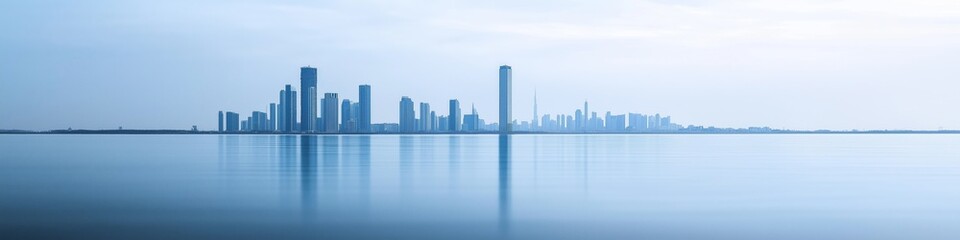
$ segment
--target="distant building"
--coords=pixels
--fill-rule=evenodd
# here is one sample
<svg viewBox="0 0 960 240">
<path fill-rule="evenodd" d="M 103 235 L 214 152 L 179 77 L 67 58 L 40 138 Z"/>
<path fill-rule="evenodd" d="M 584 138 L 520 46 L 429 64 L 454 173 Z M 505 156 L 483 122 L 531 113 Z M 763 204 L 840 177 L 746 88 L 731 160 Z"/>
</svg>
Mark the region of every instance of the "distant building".
<svg viewBox="0 0 960 240">
<path fill-rule="evenodd" d="M 353 110 L 351 101 L 347 99 L 343 99 L 341 106 L 341 110 L 340 133 L 351 133 L 356 132 L 357 128 L 357 122 Z"/>
<path fill-rule="evenodd" d="M 226 112 L 225 117 L 226 115 L 226 131 L 229 132 L 236 132 L 240 131 L 240 125 L 239 114 L 234 112 Z"/>
<path fill-rule="evenodd" d="M 324 123 L 323 125 L 325 133 L 337 133 L 339 129 L 338 126 L 338 105 L 339 101 L 337 93 L 325 93 L 323 100 L 323 110 L 322 119 Z"/>
<path fill-rule="evenodd" d="M 269 106 L 269 110 L 268 131 L 276 131 L 277 128 L 276 123 L 276 112 L 277 104 L 275 103 L 270 103 Z"/>
<path fill-rule="evenodd" d="M 307 67 L 301 67 L 300 71 L 301 107 L 301 125 L 302 123 L 301 131 L 306 132 L 316 132 L 315 128 L 316 124 L 315 120 L 317 116 L 317 68 Z"/>
<path fill-rule="evenodd" d="M 413 103 L 412 99 L 404 95 L 401 99 L 399 106 L 399 131 L 405 133 L 415 132 L 416 127 L 415 124 L 415 115 Z"/>
<path fill-rule="evenodd" d="M 451 99 L 449 106 L 449 122 L 448 127 L 451 132 L 457 132 L 461 131 L 462 126 L 461 113 L 459 102 L 457 99 Z"/>
<path fill-rule="evenodd" d="M 463 131 L 471 132 L 475 132 L 480 130 L 480 121 L 479 116 L 476 111 L 475 107 L 472 106 L 472 109 L 471 114 L 467 114 L 463 116 L 464 120 L 463 121 Z"/>
<path fill-rule="evenodd" d="M 432 126 L 432 122 L 431 124 L 429 114 L 431 112 L 429 103 L 421 102 L 420 105 L 420 109 L 418 126 L 417 130 L 423 132 L 427 132 L 431 131 L 430 126 Z"/>
<path fill-rule="evenodd" d="M 512 126 L 511 122 L 513 121 L 512 114 L 512 67 L 503 64 L 499 69 L 499 113 L 500 133 L 507 133 L 512 131 Z"/>
<path fill-rule="evenodd" d="M 450 131 L 449 126 L 450 120 L 445 116 L 442 115 L 437 117 L 438 125 L 438 131 L 442 131 L 447 132 L 445 131 Z"/>
<path fill-rule="evenodd" d="M 297 92 L 293 90 L 292 86 L 288 83 L 285 87 L 284 91 L 281 92 L 281 105 L 283 105 L 283 116 L 284 120 L 282 132 L 292 132 L 297 131 L 298 127 L 297 116 L 297 103 L 296 96 Z"/>
<path fill-rule="evenodd" d="M 372 131 L 371 126 L 371 89 L 370 85 L 359 85 L 359 120 L 358 127 L 360 132 L 368 133 Z"/>
<path fill-rule="evenodd" d="M 224 113 L 223 111 L 219 111 L 218 114 L 218 132 L 223 132 L 224 130 Z"/>
</svg>

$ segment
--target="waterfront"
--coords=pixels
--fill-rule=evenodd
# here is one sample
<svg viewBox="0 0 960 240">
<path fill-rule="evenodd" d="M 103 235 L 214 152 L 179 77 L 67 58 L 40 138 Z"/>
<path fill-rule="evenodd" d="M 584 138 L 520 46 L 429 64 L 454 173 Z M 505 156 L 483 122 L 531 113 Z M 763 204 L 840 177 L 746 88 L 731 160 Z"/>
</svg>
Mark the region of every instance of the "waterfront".
<svg viewBox="0 0 960 240">
<path fill-rule="evenodd" d="M 952 187 L 960 182 L 960 135 L 858 134 L 852 135 L 551 135 L 374 135 L 0 135 L 0 224 L 4 236 L 137 239 L 204 238 L 253 238 L 450 239 L 533 238 L 574 239 L 595 238 L 622 239 L 954 239 L 960 237 L 960 194 Z"/>
</svg>

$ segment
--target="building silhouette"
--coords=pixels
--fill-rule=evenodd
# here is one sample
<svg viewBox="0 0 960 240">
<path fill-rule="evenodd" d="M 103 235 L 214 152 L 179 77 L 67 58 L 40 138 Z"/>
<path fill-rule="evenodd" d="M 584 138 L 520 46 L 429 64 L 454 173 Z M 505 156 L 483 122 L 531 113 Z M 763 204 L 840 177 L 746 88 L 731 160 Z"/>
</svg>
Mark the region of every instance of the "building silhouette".
<svg viewBox="0 0 960 240">
<path fill-rule="evenodd" d="M 512 67 L 503 64 L 499 69 L 499 129 L 501 133 L 512 132 Z"/>
<path fill-rule="evenodd" d="M 417 130 L 421 132 L 428 132 L 430 131 L 430 127 L 432 124 L 430 121 L 429 113 L 431 112 L 429 103 L 420 102 L 420 106 L 419 119 Z"/>
<path fill-rule="evenodd" d="M 371 89 L 370 85 L 359 85 L 359 122 L 358 124 L 359 132 L 368 133 L 372 131 L 371 126 Z"/>
<path fill-rule="evenodd" d="M 301 127 L 301 131 L 306 132 L 316 132 L 317 102 L 317 68 L 309 67 L 301 67 L 300 78 L 301 100 L 301 121 L 300 119 Z"/>
<path fill-rule="evenodd" d="M 415 132 L 416 128 L 415 123 L 415 116 L 413 102 L 408 96 L 402 96 L 399 106 L 399 131 L 404 133 L 408 133 Z"/>
<path fill-rule="evenodd" d="M 451 99 L 449 105 L 449 117 L 448 115 L 449 122 L 448 127 L 450 132 L 457 132 L 461 131 L 462 127 L 461 111 L 458 99 Z"/>
<path fill-rule="evenodd" d="M 323 122 L 323 132 L 328 133 L 337 133 L 339 129 L 338 124 L 338 107 L 339 101 L 337 93 L 325 93 L 322 101 L 324 105 L 323 106 L 322 120 Z"/>
<path fill-rule="evenodd" d="M 226 115 L 226 131 L 229 132 L 237 132 L 240 130 L 239 115 L 238 113 L 232 112 L 226 112 L 225 117 Z"/>
</svg>

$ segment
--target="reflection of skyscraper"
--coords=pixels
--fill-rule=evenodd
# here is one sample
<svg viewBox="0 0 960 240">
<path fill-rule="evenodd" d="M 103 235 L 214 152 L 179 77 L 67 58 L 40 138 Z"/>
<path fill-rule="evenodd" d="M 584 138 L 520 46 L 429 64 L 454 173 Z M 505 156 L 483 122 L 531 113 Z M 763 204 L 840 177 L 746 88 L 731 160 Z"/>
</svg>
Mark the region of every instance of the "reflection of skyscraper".
<svg viewBox="0 0 960 240">
<path fill-rule="evenodd" d="M 512 131 L 512 68 L 507 65 L 502 65 L 499 70 L 499 119 L 500 132 L 508 132 Z"/>
<path fill-rule="evenodd" d="M 509 231 L 510 209 L 510 178 L 511 136 L 502 133 L 499 137 L 498 151 L 499 153 L 498 165 L 499 169 L 498 173 L 499 193 L 499 217 L 500 231 L 505 234 Z"/>
<path fill-rule="evenodd" d="M 409 97 L 403 96 L 400 102 L 399 112 L 399 122 L 400 132 L 405 132 L 407 133 L 415 131 L 415 126 L 414 124 L 415 120 L 413 102 Z"/>
<path fill-rule="evenodd" d="M 359 98 L 359 120 L 358 127 L 360 132 L 367 133 L 371 132 L 371 90 L 370 85 L 360 85 L 359 88 L 360 93 Z"/>
<path fill-rule="evenodd" d="M 310 67 L 302 67 L 300 72 L 301 106 L 301 131 L 306 132 L 312 132 L 316 131 L 315 126 L 316 128 L 317 106 L 317 69 Z"/>
<path fill-rule="evenodd" d="M 317 136 L 304 135 L 300 137 L 300 164 L 301 206 L 301 210 L 304 217 L 308 219 L 316 218 L 318 201 L 317 184 L 317 163 L 318 161 Z M 296 146 L 289 142 L 290 145 L 281 145 L 285 148 L 290 148 Z M 281 142 L 285 140 L 290 141 L 290 139 L 281 138 Z M 287 161 L 290 159 L 282 158 L 281 161 Z"/>
<path fill-rule="evenodd" d="M 338 133 L 338 104 L 339 102 L 337 93 L 325 93 L 323 101 L 324 104 L 322 118 L 324 122 L 323 124 L 324 128 L 324 132 L 329 133 Z"/>
<path fill-rule="evenodd" d="M 461 110 L 459 106 L 459 101 L 456 99 L 451 99 L 449 107 L 449 115 L 448 117 L 450 122 L 448 128 L 449 126 L 450 131 L 454 132 L 458 132 L 462 130 Z"/>
</svg>

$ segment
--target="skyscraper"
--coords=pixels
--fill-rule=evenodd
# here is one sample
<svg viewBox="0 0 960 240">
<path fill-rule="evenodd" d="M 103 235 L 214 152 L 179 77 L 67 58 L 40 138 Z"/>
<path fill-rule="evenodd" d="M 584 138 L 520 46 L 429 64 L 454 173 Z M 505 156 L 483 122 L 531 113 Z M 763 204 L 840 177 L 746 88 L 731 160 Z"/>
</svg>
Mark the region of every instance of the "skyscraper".
<svg viewBox="0 0 960 240">
<path fill-rule="evenodd" d="M 308 67 L 301 67 L 300 75 L 301 103 L 301 131 L 306 132 L 313 132 L 315 131 L 317 112 L 317 69 L 312 67 L 306 66 Z"/>
<path fill-rule="evenodd" d="M 224 113 L 223 111 L 219 111 L 218 114 L 218 132 L 223 132 L 224 130 Z"/>
<path fill-rule="evenodd" d="M 457 132 L 461 131 L 462 127 L 461 125 L 462 121 L 461 116 L 461 111 L 459 105 L 459 101 L 456 99 L 451 99 L 449 106 L 449 115 L 448 117 L 450 122 L 448 127 L 451 132 Z"/>
<path fill-rule="evenodd" d="M 270 103 L 269 106 L 269 114 L 268 129 L 266 129 L 270 131 L 274 131 L 277 129 L 276 122 L 276 116 L 277 104 L 275 103 Z"/>
<path fill-rule="evenodd" d="M 296 91 L 294 91 L 292 85 L 287 84 L 284 91 L 282 91 L 282 103 L 284 106 L 284 118 L 284 127 L 282 130 L 285 132 L 291 132 L 296 131 L 297 127 L 297 120 L 296 115 L 297 108 Z"/>
<path fill-rule="evenodd" d="M 281 132 L 285 132 L 287 128 L 286 125 L 287 124 L 286 117 L 286 111 L 288 104 L 285 102 L 287 101 L 285 89 L 281 89 L 279 97 L 279 102 L 277 111 L 278 113 L 276 124 L 277 124 L 277 131 Z"/>
<path fill-rule="evenodd" d="M 415 116 L 413 102 L 409 97 L 403 96 L 400 102 L 399 107 L 399 123 L 400 131 L 405 133 L 414 132 L 416 127 L 415 124 Z"/>
<path fill-rule="evenodd" d="M 418 130 L 422 132 L 428 132 L 431 125 L 429 115 L 430 111 L 430 107 L 429 103 L 427 103 L 421 102 L 420 105 L 419 122 Z"/>
<path fill-rule="evenodd" d="M 324 105 L 323 108 L 322 121 L 323 119 L 324 132 L 329 133 L 337 133 L 339 128 L 338 127 L 338 106 L 339 102 L 337 93 L 325 93 L 323 100 Z"/>
<path fill-rule="evenodd" d="M 360 132 L 368 133 L 371 132 L 371 90 L 370 85 L 359 85 L 359 112 L 360 110 L 358 127 Z"/>
<path fill-rule="evenodd" d="M 499 118 L 499 127 L 501 133 L 506 133 L 512 131 L 512 69 L 509 65 L 504 65 L 499 68 Z"/>
<path fill-rule="evenodd" d="M 478 131 L 479 129 L 479 116 L 477 113 L 475 106 L 472 105 L 472 109 L 470 114 L 467 114 L 463 116 L 463 131 L 472 132 Z"/>
<path fill-rule="evenodd" d="M 234 112 L 226 112 L 225 117 L 226 115 L 226 121 L 225 123 L 227 132 L 238 132 L 240 129 L 239 114 Z"/>
<path fill-rule="evenodd" d="M 587 130 L 590 121 L 589 118 L 589 114 L 590 114 L 588 106 L 588 103 L 585 99 L 584 106 L 584 110 L 582 114 L 582 120 L 578 120 L 578 124 L 580 124 L 581 129 L 579 130 L 583 131 Z"/>
<path fill-rule="evenodd" d="M 531 123 L 531 130 L 537 130 L 538 127 L 539 117 L 537 110 L 537 95 L 536 88 L 534 93 L 533 110 L 533 117 Z"/>
<path fill-rule="evenodd" d="M 351 106 L 352 104 L 350 100 L 344 98 L 341 105 L 341 110 L 340 133 L 351 133 L 356 131 L 356 121 L 353 117 L 354 115 L 353 110 Z"/>
</svg>

